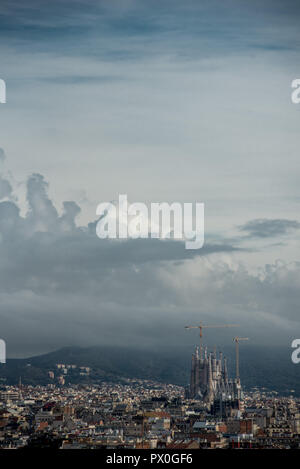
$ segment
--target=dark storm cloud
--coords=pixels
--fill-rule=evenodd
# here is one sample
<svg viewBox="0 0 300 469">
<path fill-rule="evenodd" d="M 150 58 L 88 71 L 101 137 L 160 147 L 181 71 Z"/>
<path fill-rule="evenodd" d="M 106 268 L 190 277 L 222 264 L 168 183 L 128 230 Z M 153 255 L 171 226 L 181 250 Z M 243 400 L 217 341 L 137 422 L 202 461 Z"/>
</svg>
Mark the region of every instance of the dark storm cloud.
<svg viewBox="0 0 300 469">
<path fill-rule="evenodd" d="M 267 238 L 274 237 L 287 234 L 294 230 L 300 229 L 300 224 L 297 220 L 279 219 L 256 219 L 249 221 L 245 224 L 239 227 L 240 231 L 247 233 L 249 237 L 263 238 Z"/>
<path fill-rule="evenodd" d="M 203 57 L 241 52 L 253 48 L 263 48 L 267 51 L 274 51 L 283 48 L 287 50 L 296 49 L 300 41 L 290 32 L 296 27 L 300 12 L 300 5 L 290 0 L 284 2 L 284 9 L 280 1 L 262 1 L 242 2 L 235 0 L 230 0 L 225 3 L 219 0 L 208 2 L 168 0 L 153 1 L 145 0 L 129 0 L 108 2 L 104 0 L 94 1 L 55 1 L 49 2 L 41 0 L 15 1 L 1 1 L 0 35 L 5 41 L 6 45 L 15 44 L 24 49 L 34 46 L 35 50 L 57 54 L 58 50 L 69 55 L 85 55 L 118 60 L 136 60 L 145 54 L 172 53 L 186 58 L 199 56 Z M 110 37 L 104 48 L 103 41 Z"/>
<path fill-rule="evenodd" d="M 2 236 L 0 251 L 2 262 L 0 269 L 1 282 L 0 291 L 14 291 L 22 289 L 30 289 L 38 293 L 49 291 L 77 291 L 81 288 L 90 290 L 99 288 L 97 283 L 105 278 L 116 269 L 126 269 L 146 263 L 156 263 L 171 261 L 183 261 L 194 257 L 198 255 L 205 256 L 213 253 L 238 251 L 238 248 L 225 243 L 213 244 L 206 244 L 199 252 L 194 250 L 186 250 L 183 242 L 169 240 L 142 239 L 122 241 L 118 240 L 100 240 L 96 235 L 96 222 L 90 224 L 86 227 L 77 227 L 75 221 L 76 216 L 80 213 L 80 208 L 74 201 L 67 201 L 63 203 L 63 212 L 60 216 L 47 194 L 48 185 L 41 174 L 32 174 L 27 181 L 27 199 L 29 210 L 25 217 L 21 216 L 18 206 L 13 202 L 7 201 L 0 203 L 0 232 Z"/>
<path fill-rule="evenodd" d="M 18 206 L 13 200 L 0 201 L 0 291 L 1 305 L 0 309 L 2 337 L 6 339 L 11 351 L 37 352 L 42 336 L 44 345 L 49 348 L 60 346 L 73 337 L 73 342 L 85 344 L 98 342 L 92 331 L 101 324 L 98 340 L 106 342 L 112 340 L 110 333 L 112 327 L 122 328 L 115 336 L 117 341 L 127 340 L 131 330 L 143 330 L 150 341 L 153 333 L 152 318 L 164 310 L 169 318 L 169 304 L 173 295 L 166 291 L 160 273 L 169 265 L 180 267 L 187 260 L 199 256 L 206 257 L 215 253 L 228 253 L 239 250 L 228 244 L 208 244 L 198 252 L 186 250 L 182 242 L 151 240 L 101 240 L 97 238 L 94 222 L 85 227 L 77 227 L 75 220 L 81 209 L 74 201 L 64 201 L 62 215 L 58 212 L 47 193 L 49 186 L 41 174 L 33 174 L 27 180 L 27 194 L 28 212 L 23 217 Z"/>
<path fill-rule="evenodd" d="M 0 201 L 0 297 L 1 335 L 7 342 L 9 355 L 37 353 L 66 345 L 112 344 L 157 347 L 174 344 L 174 340 L 188 342 L 194 340 L 183 333 L 185 322 L 198 322 L 200 317 L 208 321 L 237 322 L 252 332 L 259 326 L 260 333 L 256 333 L 256 338 L 265 340 L 263 325 L 267 323 L 272 327 L 281 325 L 283 310 L 285 321 L 292 323 L 297 320 L 296 307 L 298 300 L 300 269 L 297 263 L 292 266 L 281 263 L 266 266 L 261 276 L 250 274 L 241 264 L 234 267 L 226 261 L 226 256 L 239 250 L 227 243 L 213 245 L 208 243 L 199 251 L 187 251 L 182 243 L 168 240 L 99 240 L 95 234 L 95 221 L 84 227 L 77 227 L 76 218 L 81 210 L 74 201 L 65 201 L 60 215 L 48 195 L 48 184 L 40 174 L 32 174 L 27 181 L 27 193 L 28 211 L 23 217 L 16 203 L 10 200 Z"/>
</svg>

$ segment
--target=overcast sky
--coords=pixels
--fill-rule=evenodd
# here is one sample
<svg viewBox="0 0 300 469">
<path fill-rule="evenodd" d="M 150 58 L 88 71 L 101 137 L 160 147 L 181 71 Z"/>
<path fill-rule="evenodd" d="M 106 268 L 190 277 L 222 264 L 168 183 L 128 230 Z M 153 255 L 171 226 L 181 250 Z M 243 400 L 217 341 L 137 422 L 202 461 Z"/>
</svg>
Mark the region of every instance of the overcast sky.
<svg viewBox="0 0 300 469">
<path fill-rule="evenodd" d="M 6 79 L 8 104 L 0 105 L 0 337 L 6 340 L 9 356 L 25 356 L 49 351 L 65 345 L 111 344 L 160 348 L 166 345 L 197 343 L 196 331 L 184 332 L 184 325 L 200 322 L 241 324 L 233 335 L 249 336 L 252 343 L 289 345 L 300 333 L 299 298 L 300 276 L 299 239 L 300 228 L 299 149 L 300 106 L 291 103 L 291 81 L 300 77 L 300 6 L 298 1 L 194 0 L 68 0 L 47 2 L 42 0 L 0 0 L 0 78 Z M 122 242 L 100 241 L 95 232 L 96 208 L 98 203 L 115 199 L 124 192 L 132 202 L 205 202 L 205 246 L 197 252 L 186 251 L 181 242 L 142 240 Z M 209 332 L 207 344 L 230 343 L 234 330 Z"/>
</svg>

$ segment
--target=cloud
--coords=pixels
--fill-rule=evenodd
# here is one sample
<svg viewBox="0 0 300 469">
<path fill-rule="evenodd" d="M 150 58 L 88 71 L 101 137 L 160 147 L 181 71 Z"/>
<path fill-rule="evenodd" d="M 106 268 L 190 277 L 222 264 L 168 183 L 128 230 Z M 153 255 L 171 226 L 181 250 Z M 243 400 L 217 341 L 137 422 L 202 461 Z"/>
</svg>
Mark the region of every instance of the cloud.
<svg viewBox="0 0 300 469">
<path fill-rule="evenodd" d="M 12 196 L 13 189 L 11 184 L 9 180 L 7 178 L 0 174 L 0 200 L 7 198 L 10 199 Z M 6 155 L 4 150 L 0 147 L 0 164 L 2 165 L 6 159 Z"/>
<path fill-rule="evenodd" d="M 179 262 L 199 255 L 204 256 L 219 252 L 230 253 L 240 249 L 224 242 L 214 243 L 207 243 L 200 251 L 186 250 L 184 243 L 172 240 L 141 239 L 117 240 L 100 240 L 96 235 L 96 225 L 97 221 L 91 222 L 86 226 L 76 226 L 76 218 L 82 209 L 73 201 L 63 201 L 63 210 L 61 216 L 48 195 L 48 184 L 41 174 L 32 174 L 27 180 L 27 193 L 28 211 L 24 217 L 20 215 L 20 210 L 15 202 L 7 201 L 0 203 L 0 232 L 2 236 L 2 243 L 0 247 L 3 264 L 10 264 L 10 268 L 3 276 L 1 289 L 34 289 L 37 294 L 43 291 L 55 291 L 55 289 L 77 291 L 81 287 L 90 286 L 108 274 L 108 270 L 118 268 L 122 269 L 147 263 L 175 261 Z"/>
<path fill-rule="evenodd" d="M 12 187 L 10 183 L 7 179 L 0 177 L 0 200 L 11 196 L 12 192 Z"/>
<path fill-rule="evenodd" d="M 151 239 L 123 240 L 100 240 L 96 235 L 96 220 L 85 226 L 77 226 L 76 220 L 81 208 L 73 201 L 64 201 L 61 215 L 48 195 L 48 184 L 42 175 L 35 173 L 28 178 L 26 186 L 28 211 L 23 217 L 15 200 L 0 201 L 0 296 L 2 300 L 0 308 L 2 338 L 6 339 L 11 351 L 37 352 L 45 349 L 39 349 L 42 336 L 44 347 L 55 348 L 65 344 L 66 340 L 86 344 L 94 341 L 107 342 L 112 327 L 124 325 L 126 332 L 122 340 L 127 340 L 132 330 L 141 330 L 147 335 L 152 329 L 152 320 L 164 311 L 168 319 L 169 301 L 174 301 L 174 293 L 168 294 L 169 286 L 164 280 L 164 271 L 174 264 L 174 275 L 181 264 L 196 257 L 206 257 L 215 254 L 236 252 L 240 249 L 225 242 L 208 243 L 198 252 L 185 249 L 183 242 Z M 121 330 L 113 336 L 120 343 Z M 95 337 L 95 330 L 101 325 L 101 332 Z"/>
<path fill-rule="evenodd" d="M 275 263 L 266 266 L 254 274 L 249 272 L 243 264 L 232 257 L 241 251 L 228 243 L 207 244 L 198 252 L 185 250 L 183 243 L 169 240 L 99 240 L 95 232 L 96 221 L 84 226 L 77 226 L 76 220 L 81 208 L 73 201 L 64 202 L 61 215 L 48 196 L 48 185 L 41 174 L 33 174 L 28 178 L 27 185 L 28 212 L 23 217 L 15 201 L 0 201 L 0 301 L 1 335 L 7 342 L 9 355 L 40 353 L 66 345 L 119 344 L 159 348 L 176 343 L 194 343 L 196 339 L 184 333 L 183 325 L 201 320 L 212 322 L 238 323 L 259 341 L 268 340 L 269 329 L 290 331 L 298 321 L 297 306 L 300 283 L 300 264 Z M 214 340 L 223 341 L 229 340 L 229 336 L 216 334 Z M 263 330 L 268 326 L 268 334 Z"/>
<path fill-rule="evenodd" d="M 191 37 L 200 40 L 210 54 L 229 53 L 234 47 L 239 51 L 251 48 L 263 48 L 266 42 L 265 50 L 273 50 L 280 45 L 288 49 L 296 46 L 291 39 L 291 32 L 296 28 L 299 9 L 292 0 L 286 0 L 284 11 L 279 2 L 265 1 L 263 5 L 257 0 L 250 3 L 228 0 L 225 6 L 220 0 L 213 0 L 208 4 L 194 0 L 184 3 L 177 0 L 162 0 L 154 4 L 146 0 L 126 0 L 110 2 L 104 0 L 92 1 L 64 0 L 48 2 L 41 0 L 30 0 L 26 2 L 2 0 L 0 22 L 2 34 L 7 39 L 15 41 L 22 39 L 25 48 L 29 42 L 38 42 L 41 37 L 51 50 L 56 51 L 57 41 L 61 42 L 61 47 L 73 54 L 81 53 L 83 46 L 87 55 L 107 56 L 114 53 L 114 59 L 141 57 L 146 49 L 149 55 L 168 42 L 176 43 L 177 54 L 187 58 L 195 54 L 203 54 L 203 49 L 191 45 Z M 109 45 L 103 48 L 102 41 L 98 43 L 101 47 L 95 47 L 95 42 L 99 36 L 103 39 L 110 37 Z M 137 39 L 147 38 L 137 47 Z M 74 47 L 74 41 L 79 40 L 78 47 Z"/>
<path fill-rule="evenodd" d="M 256 220 L 251 220 L 239 227 L 240 231 L 245 232 L 250 237 L 263 238 L 267 238 L 285 235 L 291 232 L 300 228 L 300 224 L 297 220 L 279 219 L 254 219 Z"/>
<path fill-rule="evenodd" d="M 84 181 L 88 181 L 89 199 L 98 201 L 100 189 L 104 199 L 122 187 L 136 200 L 151 200 L 155 184 L 155 195 L 160 200 L 191 200 L 197 197 L 221 211 L 225 202 L 232 205 L 231 216 L 244 209 L 244 201 L 257 197 L 255 208 L 275 205 L 274 198 L 285 199 L 284 184 L 292 197 L 297 193 L 296 171 L 289 170 L 297 164 L 297 122 L 289 101 L 290 77 L 294 72 L 295 56 L 278 50 L 278 46 L 298 47 L 299 27 L 295 33 L 291 21 L 276 28 L 283 21 L 276 11 L 280 6 L 265 2 L 259 11 L 259 3 L 233 2 L 226 6 L 221 2 L 184 2 L 163 0 L 155 5 L 148 1 L 108 2 L 54 1 L 4 2 L 1 6 L 0 42 L 3 72 L 10 88 L 11 107 L 5 108 L 4 126 L 7 145 L 14 159 L 17 170 L 22 177 L 30 167 L 52 179 L 57 200 L 64 200 L 68 189 L 81 189 Z M 70 186 L 66 189 L 65 172 L 71 174 Z M 282 118 L 289 128 L 288 135 L 282 125 Z M 279 188 L 273 198 L 271 192 L 274 185 Z M 99 189 L 98 177 L 104 175 Z M 251 213 L 248 218 L 264 215 Z M 269 170 L 262 173 L 261 164 Z M 282 152 L 287 156 L 282 164 Z M 286 4 L 284 12 L 291 11 Z"/>
<path fill-rule="evenodd" d="M 0 150 L 0 162 L 3 162 L 5 160 L 6 156 L 4 151 L 1 147 Z"/>
<path fill-rule="evenodd" d="M 7 176 L 2 176 L 2 200 L 0 204 L 0 300 L 1 334 L 7 341 L 9 354 L 46 351 L 67 344 L 115 343 L 119 344 L 176 345 L 182 340 L 194 342 L 190 335 L 182 335 L 185 322 L 234 320 L 260 341 L 284 340 L 282 330 L 297 331 L 298 263 L 276 263 L 277 251 L 270 252 L 273 261 L 266 260 L 265 252 L 259 252 L 261 268 L 254 272 L 249 266 L 252 252 L 243 264 L 237 238 L 231 242 L 220 237 L 218 243 L 207 242 L 198 253 L 187 252 L 182 244 L 169 241 L 146 240 L 105 242 L 95 236 L 94 210 L 100 200 L 109 200 L 121 191 L 134 200 L 203 201 L 208 205 L 208 228 L 221 234 L 239 224 L 246 211 L 249 219 L 263 220 L 265 225 L 241 227 L 244 243 L 283 234 L 297 229 L 296 225 L 266 226 L 264 215 L 281 222 L 286 216 L 292 223 L 298 212 L 298 137 L 299 133 L 296 107 L 291 107 L 289 96 L 296 61 L 294 52 L 299 43 L 299 9 L 293 1 L 239 2 L 183 2 L 178 0 L 146 1 L 27 1 L 2 0 L 0 26 L 2 69 L 10 89 L 10 104 L 2 115 L 2 127 L 18 179 L 25 179 L 33 167 L 36 173 L 28 178 L 26 205 L 13 199 L 16 189 Z M 94 202 L 82 212 L 69 193 L 75 188 L 88 190 L 88 198 Z M 48 196 L 48 185 L 41 173 L 51 179 L 55 199 Z M 288 254 L 294 260 L 298 246 Z"/>
</svg>

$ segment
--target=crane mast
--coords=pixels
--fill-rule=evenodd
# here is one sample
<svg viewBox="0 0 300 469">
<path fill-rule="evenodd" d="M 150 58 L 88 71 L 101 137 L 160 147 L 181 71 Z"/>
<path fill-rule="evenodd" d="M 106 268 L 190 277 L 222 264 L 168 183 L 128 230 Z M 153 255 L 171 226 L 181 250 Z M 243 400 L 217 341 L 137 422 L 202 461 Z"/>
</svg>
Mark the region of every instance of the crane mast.
<svg viewBox="0 0 300 469">
<path fill-rule="evenodd" d="M 236 346 L 236 377 L 237 381 L 238 381 L 240 377 L 239 374 L 239 343 L 240 341 L 244 341 L 249 340 L 249 338 L 243 337 L 234 337 L 233 340 L 235 342 Z"/>
<path fill-rule="evenodd" d="M 236 324 L 232 324 L 212 325 L 204 325 L 201 320 L 198 326 L 185 326 L 185 329 L 199 329 L 200 343 L 200 358 L 202 361 L 203 355 L 203 346 L 202 341 L 203 333 L 203 329 L 210 328 L 221 328 L 238 327 L 238 325 Z"/>
</svg>

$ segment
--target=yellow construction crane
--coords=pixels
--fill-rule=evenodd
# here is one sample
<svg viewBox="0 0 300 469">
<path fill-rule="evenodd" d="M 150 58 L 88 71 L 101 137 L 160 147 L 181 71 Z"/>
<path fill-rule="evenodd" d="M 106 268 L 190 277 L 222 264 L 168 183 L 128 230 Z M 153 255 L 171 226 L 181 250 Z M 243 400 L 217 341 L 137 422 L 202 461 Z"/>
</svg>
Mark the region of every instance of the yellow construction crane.
<svg viewBox="0 0 300 469">
<path fill-rule="evenodd" d="M 223 328 L 234 327 L 238 327 L 238 325 L 236 324 L 210 325 L 203 325 L 203 324 L 200 320 L 200 322 L 199 326 L 185 326 L 185 329 L 195 329 L 193 328 L 199 329 L 200 335 L 200 357 L 202 360 L 202 345 L 203 329 L 206 328 Z"/>
<path fill-rule="evenodd" d="M 241 337 L 234 337 L 233 340 L 236 344 L 236 379 L 239 380 L 239 342 L 242 341 L 249 340 L 249 338 Z"/>
</svg>

